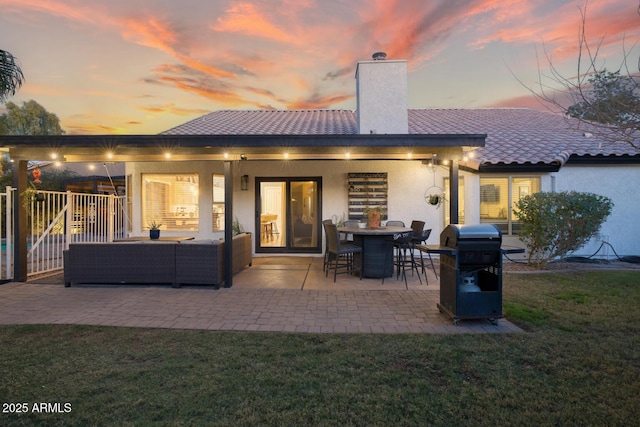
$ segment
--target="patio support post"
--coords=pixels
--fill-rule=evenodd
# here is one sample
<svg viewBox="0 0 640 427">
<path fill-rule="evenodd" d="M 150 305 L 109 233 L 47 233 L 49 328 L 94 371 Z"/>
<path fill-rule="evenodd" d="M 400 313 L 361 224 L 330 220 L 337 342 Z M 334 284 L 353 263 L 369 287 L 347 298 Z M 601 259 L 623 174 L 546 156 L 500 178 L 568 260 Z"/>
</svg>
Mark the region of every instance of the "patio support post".
<svg viewBox="0 0 640 427">
<path fill-rule="evenodd" d="M 450 200 L 449 204 L 450 210 L 450 224 L 457 224 L 459 221 L 458 213 L 459 209 L 459 168 L 458 161 L 452 158 L 450 165 L 449 173 L 450 191 Z"/>
<path fill-rule="evenodd" d="M 233 186 L 232 161 L 224 161 L 225 193 L 225 214 L 224 219 L 225 223 L 224 242 L 225 242 L 224 251 L 225 256 L 224 261 L 224 286 L 229 289 L 232 285 L 232 279 L 233 275 L 232 268 L 232 254 L 233 226 Z"/>
<path fill-rule="evenodd" d="M 22 202 L 23 198 L 22 195 L 27 189 L 27 164 L 27 160 L 16 160 L 13 179 L 13 184 L 16 189 L 15 195 L 13 198 L 14 228 L 13 232 L 14 236 L 14 256 L 13 281 L 20 282 L 27 282 L 27 211 Z"/>
</svg>

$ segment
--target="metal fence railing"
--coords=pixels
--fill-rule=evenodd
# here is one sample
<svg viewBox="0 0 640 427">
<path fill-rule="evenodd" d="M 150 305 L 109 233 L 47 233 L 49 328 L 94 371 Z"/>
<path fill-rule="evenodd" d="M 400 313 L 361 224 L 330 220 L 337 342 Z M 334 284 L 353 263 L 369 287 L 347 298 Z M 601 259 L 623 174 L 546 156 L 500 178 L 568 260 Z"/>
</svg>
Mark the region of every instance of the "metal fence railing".
<svg viewBox="0 0 640 427">
<path fill-rule="evenodd" d="M 33 197 L 28 198 L 25 204 L 28 218 L 27 243 L 28 252 L 27 259 L 27 275 L 31 276 L 63 269 L 63 252 L 71 242 L 109 242 L 126 236 L 129 224 L 125 209 L 126 201 L 123 196 L 46 191 L 38 191 Z M 13 250 L 14 246 L 13 221 L 13 199 L 16 195 L 15 189 L 7 187 L 4 193 L 0 193 L 0 229 L 2 233 L 2 255 L 0 259 L 0 274 L 3 280 L 11 280 L 13 273 Z"/>
</svg>

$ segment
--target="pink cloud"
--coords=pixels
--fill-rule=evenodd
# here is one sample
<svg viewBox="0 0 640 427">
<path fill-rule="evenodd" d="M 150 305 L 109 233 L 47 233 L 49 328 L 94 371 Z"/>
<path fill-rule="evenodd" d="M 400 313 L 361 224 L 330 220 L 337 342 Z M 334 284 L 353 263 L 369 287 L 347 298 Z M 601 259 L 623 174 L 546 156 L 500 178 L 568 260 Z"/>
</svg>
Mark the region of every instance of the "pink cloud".
<svg viewBox="0 0 640 427">
<path fill-rule="evenodd" d="M 217 19 L 217 24 L 211 26 L 211 29 L 218 32 L 224 32 L 239 33 L 286 43 L 296 43 L 297 39 L 288 32 L 274 23 L 269 21 L 265 10 L 260 10 L 255 4 L 247 3 L 238 3 L 226 11 L 226 15 Z"/>
<path fill-rule="evenodd" d="M 3 13 L 13 13 L 27 17 L 33 17 L 32 12 L 36 12 L 59 17 L 75 21 L 84 22 L 98 25 L 102 21 L 98 18 L 102 15 L 90 12 L 95 10 L 100 6 L 91 6 L 83 3 L 75 4 L 68 4 L 62 1 L 48 0 L 0 0 L 3 9 Z"/>
<path fill-rule="evenodd" d="M 167 113 L 180 116 L 201 115 L 208 113 L 209 111 L 201 109 L 197 109 L 181 108 L 172 103 L 161 106 L 156 106 L 138 107 L 138 109 L 145 112 L 158 114 L 159 113 Z"/>
<path fill-rule="evenodd" d="M 478 17 L 487 22 L 485 35 L 477 39 L 470 45 L 474 48 L 481 48 L 490 43 L 502 43 L 523 45 L 544 43 L 546 50 L 559 60 L 575 57 L 578 52 L 579 29 L 582 24 L 581 11 L 586 13 L 586 32 L 589 44 L 594 47 L 603 39 L 603 46 L 618 44 L 625 35 L 635 40 L 640 34 L 640 18 L 637 13 L 637 5 L 621 2 L 616 3 L 598 2 L 590 2 L 585 10 L 585 5 L 570 3 L 552 9 L 547 3 L 521 0 L 507 8 L 493 9 L 489 7 L 478 9 Z M 509 14 L 502 11 L 508 10 Z"/>
</svg>

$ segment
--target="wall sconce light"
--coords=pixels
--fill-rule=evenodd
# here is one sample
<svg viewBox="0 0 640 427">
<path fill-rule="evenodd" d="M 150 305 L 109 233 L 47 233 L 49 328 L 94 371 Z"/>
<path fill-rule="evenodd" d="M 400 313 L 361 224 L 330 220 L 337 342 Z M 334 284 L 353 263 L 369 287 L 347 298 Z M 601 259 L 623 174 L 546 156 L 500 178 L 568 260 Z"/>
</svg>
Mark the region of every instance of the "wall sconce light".
<svg viewBox="0 0 640 427">
<path fill-rule="evenodd" d="M 242 175 L 241 178 L 241 190 L 243 191 L 247 191 L 248 189 L 249 180 L 249 176 L 247 175 Z"/>
</svg>

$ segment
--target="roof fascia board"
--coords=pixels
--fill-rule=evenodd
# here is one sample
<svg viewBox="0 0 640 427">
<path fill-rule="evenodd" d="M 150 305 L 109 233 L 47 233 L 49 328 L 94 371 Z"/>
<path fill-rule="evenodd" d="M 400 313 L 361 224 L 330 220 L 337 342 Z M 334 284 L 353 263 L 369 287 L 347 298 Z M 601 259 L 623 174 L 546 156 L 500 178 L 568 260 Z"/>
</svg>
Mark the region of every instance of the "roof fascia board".
<svg viewBox="0 0 640 427">
<path fill-rule="evenodd" d="M 640 164 L 640 155 L 630 156 L 632 155 L 606 156 L 601 155 L 591 156 L 587 155 L 583 156 L 571 155 L 565 164 L 568 165 L 581 165 L 626 164 Z"/>
<path fill-rule="evenodd" d="M 288 135 L 282 135 L 58 135 L 36 136 L 0 136 L 0 146 L 14 148 L 26 146 L 35 147 L 112 147 L 122 145 L 137 147 L 177 146 L 184 147 L 230 146 L 239 147 L 269 147 L 286 145 L 300 147 L 327 146 L 341 146 L 346 144 L 350 146 L 383 147 L 432 146 L 446 147 L 457 146 L 484 147 L 487 134 L 368 134 L 362 135 L 358 134 Z"/>
<path fill-rule="evenodd" d="M 482 164 L 477 171 L 482 174 L 483 173 L 522 173 L 541 172 L 539 173 L 558 172 L 560 169 L 560 164 L 517 164 L 512 163 L 508 164 Z"/>
</svg>

